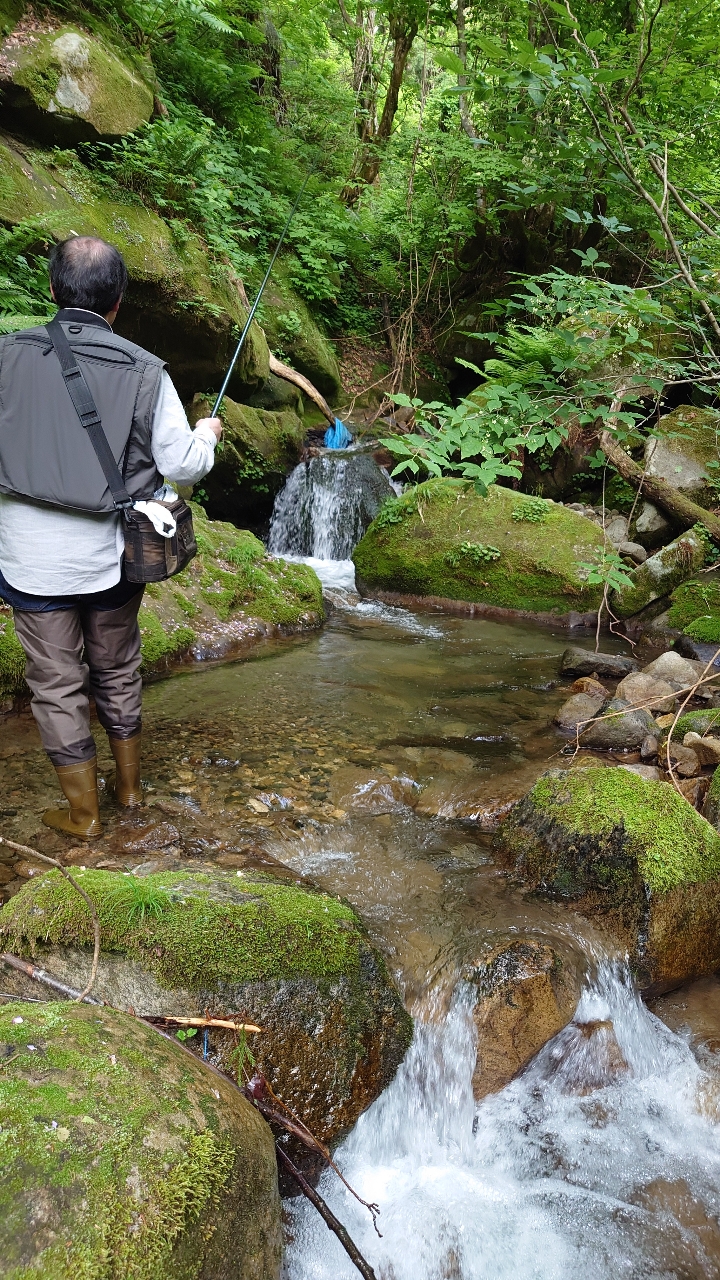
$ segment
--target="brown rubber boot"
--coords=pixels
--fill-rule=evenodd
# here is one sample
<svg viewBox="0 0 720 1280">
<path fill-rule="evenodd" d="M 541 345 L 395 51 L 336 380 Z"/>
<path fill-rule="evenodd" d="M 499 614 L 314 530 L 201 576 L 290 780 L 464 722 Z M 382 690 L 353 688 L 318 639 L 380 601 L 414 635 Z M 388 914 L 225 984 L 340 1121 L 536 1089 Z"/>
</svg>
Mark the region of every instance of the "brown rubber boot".
<svg viewBox="0 0 720 1280">
<path fill-rule="evenodd" d="M 87 840 L 102 834 L 99 812 L 97 780 L 97 758 L 88 761 L 68 766 L 55 766 L 62 791 L 69 802 L 69 809 L 55 809 L 46 811 L 42 817 L 43 824 L 67 834 Z"/>
<path fill-rule="evenodd" d="M 120 739 L 109 737 L 109 742 L 116 764 L 115 796 L 119 804 L 128 807 L 135 807 L 143 804 L 143 798 L 140 771 L 141 734 L 139 733 L 128 739 Z"/>
</svg>

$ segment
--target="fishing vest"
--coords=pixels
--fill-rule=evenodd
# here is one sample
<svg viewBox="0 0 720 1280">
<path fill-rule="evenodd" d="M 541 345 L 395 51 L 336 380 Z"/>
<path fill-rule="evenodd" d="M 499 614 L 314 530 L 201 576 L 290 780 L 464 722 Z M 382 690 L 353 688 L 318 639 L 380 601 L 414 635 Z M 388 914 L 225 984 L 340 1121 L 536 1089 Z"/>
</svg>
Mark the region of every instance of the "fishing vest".
<svg viewBox="0 0 720 1280">
<path fill-rule="evenodd" d="M 0 337 L 0 493 L 70 510 L 105 513 L 115 510 L 109 487 L 89 438 L 80 422 L 62 376 L 61 366 L 45 327 L 37 327 Z M 114 333 L 106 321 L 93 313 L 67 308 L 57 313 L 74 355 L 92 393 L 107 439 L 131 497 L 146 501 L 163 482 L 152 456 L 151 440 L 154 415 L 160 391 L 164 361 Z"/>
</svg>

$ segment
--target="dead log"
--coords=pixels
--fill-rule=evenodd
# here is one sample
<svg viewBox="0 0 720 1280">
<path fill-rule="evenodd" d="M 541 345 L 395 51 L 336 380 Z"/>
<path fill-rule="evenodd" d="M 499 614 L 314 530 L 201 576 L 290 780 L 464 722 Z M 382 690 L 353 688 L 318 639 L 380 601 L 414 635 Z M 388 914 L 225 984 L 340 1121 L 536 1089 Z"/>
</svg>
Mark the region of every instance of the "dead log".
<svg viewBox="0 0 720 1280">
<path fill-rule="evenodd" d="M 347 1254 L 365 1280 L 376 1280 L 375 1272 L 357 1248 L 346 1229 L 334 1215 L 325 1201 L 298 1170 L 280 1145 L 276 1143 L 276 1151 L 279 1159 L 292 1178 L 297 1182 L 304 1194 L 311 1202 L 340 1241 Z"/>
<path fill-rule="evenodd" d="M 714 543 L 720 546 L 720 517 L 704 509 L 659 477 L 647 474 L 625 451 L 613 438 L 609 431 L 602 431 L 599 443 L 606 456 L 622 477 L 636 489 L 641 489 L 644 496 L 667 512 L 673 519 L 687 527 L 697 524 L 703 525 Z"/>
<path fill-rule="evenodd" d="M 305 376 L 280 361 L 271 353 L 269 357 L 269 368 L 271 372 L 299 387 L 320 409 L 332 426 L 335 422 L 335 415 L 320 392 L 315 387 Z"/>
</svg>

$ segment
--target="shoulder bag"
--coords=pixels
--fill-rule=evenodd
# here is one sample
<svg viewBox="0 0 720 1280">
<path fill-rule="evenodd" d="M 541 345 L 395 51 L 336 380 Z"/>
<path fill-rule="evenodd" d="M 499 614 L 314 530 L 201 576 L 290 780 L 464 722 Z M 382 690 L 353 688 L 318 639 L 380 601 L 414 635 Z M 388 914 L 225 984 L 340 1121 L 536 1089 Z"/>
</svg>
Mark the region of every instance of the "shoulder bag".
<svg viewBox="0 0 720 1280">
<path fill-rule="evenodd" d="M 108 484 L 115 508 L 122 515 L 125 544 L 124 569 L 127 580 L 139 584 L 165 580 L 180 572 L 196 554 L 197 549 L 190 508 L 182 498 L 168 503 L 155 499 L 136 501 L 129 494 L 107 439 L 90 389 L 59 321 L 55 317 L 46 328 L 60 363 L 65 384 L 81 424 L 86 431 Z"/>
</svg>

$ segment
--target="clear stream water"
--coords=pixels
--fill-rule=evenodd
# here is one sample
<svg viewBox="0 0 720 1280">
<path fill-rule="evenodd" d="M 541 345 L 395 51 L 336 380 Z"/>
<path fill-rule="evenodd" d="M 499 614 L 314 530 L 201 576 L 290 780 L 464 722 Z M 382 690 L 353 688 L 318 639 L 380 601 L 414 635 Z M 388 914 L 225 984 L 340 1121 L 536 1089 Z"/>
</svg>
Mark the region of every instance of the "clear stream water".
<svg viewBox="0 0 720 1280">
<path fill-rule="evenodd" d="M 479 809 L 527 788 L 563 746 L 550 721 L 566 694 L 556 675 L 567 633 L 474 619 L 420 615 L 356 600 L 347 561 L 319 565 L 338 603 L 322 633 L 256 650 L 252 660 L 212 666 L 149 686 L 145 701 L 147 810 L 121 819 L 106 805 L 107 834 L 92 852 L 95 865 L 150 868 L 255 857 L 276 858 L 358 906 L 416 1018 L 415 1040 L 394 1082 L 362 1118 L 335 1158 L 363 1197 L 380 1203 L 379 1239 L 368 1215 L 328 1172 L 320 1188 L 375 1269 L 378 1280 L 687 1280 L 720 1274 L 720 982 L 711 978 L 645 1007 L 632 991 L 623 964 L 583 922 L 559 906 L 527 902 L 494 869 L 490 835 L 454 815 L 471 796 Z M 569 947 L 588 972 L 575 1023 L 612 1022 L 606 1034 L 587 1039 L 576 1024 L 551 1041 L 519 1079 L 477 1105 L 470 1089 L 477 1042 L 469 989 L 461 981 L 463 966 L 490 942 L 516 931 Z M 3 834 L 52 852 L 63 840 L 40 825 L 36 816 L 55 795 L 55 784 L 28 715 L 6 720 L 0 739 L 0 802 Z M 355 1280 L 355 1269 L 309 1203 L 288 1202 L 285 1280 Z M 101 766 L 111 762 L 98 732 Z"/>
</svg>

